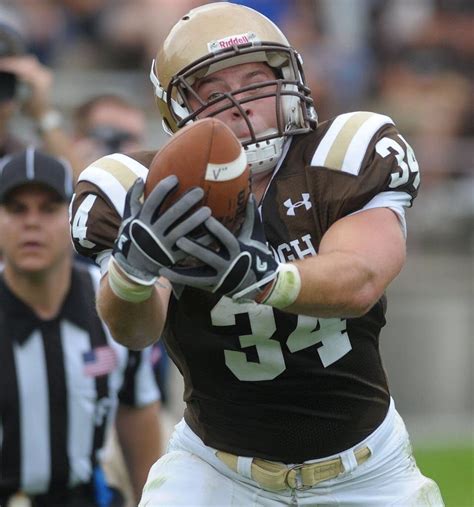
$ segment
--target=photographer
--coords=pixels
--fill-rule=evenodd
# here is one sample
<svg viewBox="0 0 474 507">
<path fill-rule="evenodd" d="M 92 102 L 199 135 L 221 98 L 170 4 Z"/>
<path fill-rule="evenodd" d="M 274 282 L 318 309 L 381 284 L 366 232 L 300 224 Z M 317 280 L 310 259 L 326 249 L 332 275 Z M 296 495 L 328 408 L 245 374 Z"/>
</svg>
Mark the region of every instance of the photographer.
<svg viewBox="0 0 474 507">
<path fill-rule="evenodd" d="M 25 40 L 13 27 L 0 21 L 0 156 L 18 151 L 31 141 L 17 138 L 11 131 L 11 126 L 14 116 L 19 112 L 32 120 L 42 148 L 50 154 L 67 159 L 73 168 L 75 178 L 82 169 L 80 159 L 75 155 L 72 140 L 63 127 L 62 114 L 51 104 L 51 96 L 53 84 L 53 73 L 49 68 L 41 64 L 35 56 L 27 53 Z"/>
<path fill-rule="evenodd" d="M 78 106 L 73 114 L 74 138 L 74 147 L 78 156 L 83 161 L 84 167 L 95 160 L 105 155 L 117 152 L 132 152 L 143 148 L 146 132 L 146 119 L 144 111 L 126 98 L 115 94 L 107 93 L 93 96 Z"/>
<path fill-rule="evenodd" d="M 10 123 L 17 109 L 17 102 L 16 100 L 18 85 L 17 77 L 12 73 L 5 70 L 2 64 L 7 60 L 16 56 L 24 54 L 24 42 L 15 30 L 4 24 L 0 23 L 0 157 L 13 152 L 18 151 L 23 148 L 23 142 L 12 134 L 9 129 Z"/>
</svg>

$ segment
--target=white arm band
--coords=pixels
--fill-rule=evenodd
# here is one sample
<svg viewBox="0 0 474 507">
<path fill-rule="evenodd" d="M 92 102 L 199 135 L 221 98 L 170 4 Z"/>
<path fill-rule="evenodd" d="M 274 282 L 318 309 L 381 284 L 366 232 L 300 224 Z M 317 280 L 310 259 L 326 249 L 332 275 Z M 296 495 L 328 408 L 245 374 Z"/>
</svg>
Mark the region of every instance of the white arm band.
<svg viewBox="0 0 474 507">
<path fill-rule="evenodd" d="M 278 309 L 283 309 L 289 306 L 295 302 L 300 292 L 301 286 L 301 277 L 298 269 L 293 263 L 284 263 L 279 265 L 275 281 L 268 294 L 261 302 L 261 304 L 269 305 Z"/>
<path fill-rule="evenodd" d="M 108 282 L 111 289 L 114 294 L 121 299 L 134 303 L 138 303 L 149 299 L 154 289 L 154 285 L 144 285 L 138 284 L 130 280 L 126 273 L 119 267 L 113 257 L 111 257 L 108 266 Z"/>
</svg>

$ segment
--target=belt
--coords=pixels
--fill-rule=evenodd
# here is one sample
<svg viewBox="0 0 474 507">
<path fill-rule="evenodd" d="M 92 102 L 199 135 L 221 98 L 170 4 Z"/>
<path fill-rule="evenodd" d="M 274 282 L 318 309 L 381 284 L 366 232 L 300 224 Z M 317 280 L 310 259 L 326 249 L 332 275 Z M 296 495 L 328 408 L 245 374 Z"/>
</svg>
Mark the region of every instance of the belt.
<svg viewBox="0 0 474 507">
<path fill-rule="evenodd" d="M 288 488 L 292 489 L 301 490 L 309 489 L 319 483 L 328 480 L 335 478 L 345 471 L 341 457 L 314 463 L 306 463 L 289 466 L 280 463 L 257 458 L 253 458 L 251 466 L 251 477 L 255 481 L 263 488 L 275 491 L 283 490 Z M 219 451 L 215 454 L 219 459 L 235 472 L 238 472 L 238 456 L 223 451 Z M 354 451 L 355 458 L 358 465 L 367 461 L 371 454 L 369 447 L 363 447 Z"/>
</svg>

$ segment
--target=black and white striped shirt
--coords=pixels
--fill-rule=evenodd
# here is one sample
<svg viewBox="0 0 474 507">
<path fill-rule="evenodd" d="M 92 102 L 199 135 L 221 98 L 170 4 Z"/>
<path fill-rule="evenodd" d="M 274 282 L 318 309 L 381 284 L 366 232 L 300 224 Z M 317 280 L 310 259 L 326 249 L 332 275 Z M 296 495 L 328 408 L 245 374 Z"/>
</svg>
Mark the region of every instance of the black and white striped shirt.
<svg viewBox="0 0 474 507">
<path fill-rule="evenodd" d="M 99 276 L 98 269 L 91 265 L 76 264 L 73 269 L 71 287 L 58 317 L 49 321 L 40 320 L 30 308 L 12 294 L 0 276 L 0 496 L 19 490 L 29 494 L 40 494 L 89 482 L 99 451 L 103 446 L 106 431 L 113 419 L 118 402 L 132 406 L 142 406 L 158 400 L 159 394 L 153 374 L 148 350 L 141 352 L 132 352 L 116 343 L 98 317 L 95 308 L 95 294 Z"/>
</svg>

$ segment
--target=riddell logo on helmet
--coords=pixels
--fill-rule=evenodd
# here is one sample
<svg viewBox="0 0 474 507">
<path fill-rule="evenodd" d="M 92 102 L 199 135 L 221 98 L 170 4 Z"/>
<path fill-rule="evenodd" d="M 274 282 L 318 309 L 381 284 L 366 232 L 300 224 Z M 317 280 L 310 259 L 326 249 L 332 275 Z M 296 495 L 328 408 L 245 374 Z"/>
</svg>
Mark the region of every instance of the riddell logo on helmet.
<svg viewBox="0 0 474 507">
<path fill-rule="evenodd" d="M 258 41 L 256 34 L 250 31 L 249 33 L 234 35 L 221 39 L 212 41 L 208 43 L 208 51 L 213 52 L 231 47 L 250 43 L 254 43 Z"/>
</svg>

